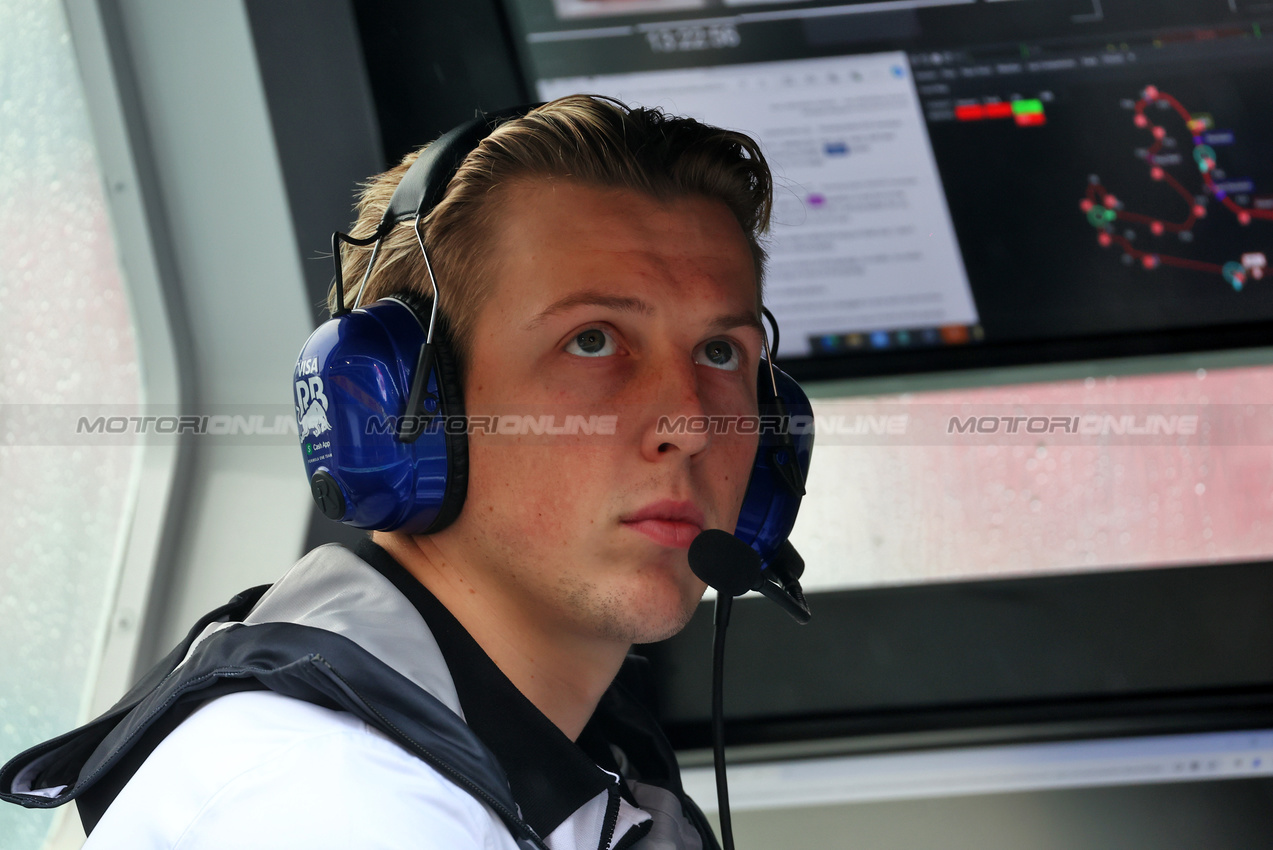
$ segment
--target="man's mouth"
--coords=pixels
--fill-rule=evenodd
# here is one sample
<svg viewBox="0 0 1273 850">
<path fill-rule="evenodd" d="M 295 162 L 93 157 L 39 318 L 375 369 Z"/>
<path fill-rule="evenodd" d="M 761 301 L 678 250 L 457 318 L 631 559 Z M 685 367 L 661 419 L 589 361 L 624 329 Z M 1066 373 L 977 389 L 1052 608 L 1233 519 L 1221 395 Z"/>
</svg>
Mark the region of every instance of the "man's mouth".
<svg viewBox="0 0 1273 850">
<path fill-rule="evenodd" d="M 705 520 L 701 511 L 692 502 L 664 500 L 646 506 L 636 512 L 620 519 L 623 525 L 646 536 L 659 545 L 671 548 L 687 549 L 703 528 Z"/>
</svg>

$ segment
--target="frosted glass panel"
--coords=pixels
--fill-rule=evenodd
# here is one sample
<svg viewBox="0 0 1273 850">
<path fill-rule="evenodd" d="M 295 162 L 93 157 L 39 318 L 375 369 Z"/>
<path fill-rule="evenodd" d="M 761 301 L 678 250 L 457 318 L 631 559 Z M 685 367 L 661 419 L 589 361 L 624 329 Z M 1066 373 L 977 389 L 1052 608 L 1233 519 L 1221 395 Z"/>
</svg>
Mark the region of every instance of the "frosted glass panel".
<svg viewBox="0 0 1273 850">
<path fill-rule="evenodd" d="M 66 731 L 77 723 L 114 589 L 115 551 L 124 528 L 135 446 L 52 445 L 48 434 L 33 433 L 31 423 L 45 418 L 14 406 L 141 402 L 134 342 L 81 88 L 62 5 L 54 0 L 0 0 L 0 483 L 0 647 L 0 762 L 35 742 Z M 0 844 L 7 850 L 36 850 L 47 833 L 52 815 L 0 803 Z"/>
<path fill-rule="evenodd" d="M 806 498 L 792 540 L 807 562 L 805 586 L 824 589 L 944 580 L 1273 558 L 1273 367 L 1129 377 L 1094 377 L 1079 381 L 850 400 L 815 400 L 819 428 Z"/>
</svg>

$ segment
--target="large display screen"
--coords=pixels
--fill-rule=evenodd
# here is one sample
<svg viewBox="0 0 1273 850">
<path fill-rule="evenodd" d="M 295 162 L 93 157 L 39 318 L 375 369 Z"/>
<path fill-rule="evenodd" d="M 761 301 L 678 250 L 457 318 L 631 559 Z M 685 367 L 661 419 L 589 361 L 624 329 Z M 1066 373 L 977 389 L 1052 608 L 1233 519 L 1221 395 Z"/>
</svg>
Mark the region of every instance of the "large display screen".
<svg viewBox="0 0 1273 850">
<path fill-rule="evenodd" d="M 526 72 L 542 99 L 573 92 L 601 93 L 746 131 L 759 139 L 778 179 L 766 299 L 783 324 L 783 355 L 803 377 L 825 377 L 1263 344 L 1273 326 L 1273 160 L 1262 154 L 1272 143 L 1273 3 L 1221 0 L 1146 4 L 1124 0 L 905 0 L 860 3 L 651 0 L 510 0 L 510 15 Z"/>
</svg>

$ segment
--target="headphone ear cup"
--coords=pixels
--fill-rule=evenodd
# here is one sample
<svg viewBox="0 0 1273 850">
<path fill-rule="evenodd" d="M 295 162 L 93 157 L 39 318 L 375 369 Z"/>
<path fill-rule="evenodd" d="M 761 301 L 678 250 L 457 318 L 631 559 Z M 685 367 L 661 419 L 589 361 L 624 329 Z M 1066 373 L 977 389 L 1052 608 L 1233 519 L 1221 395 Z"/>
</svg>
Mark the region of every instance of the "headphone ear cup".
<svg viewBox="0 0 1273 850">
<path fill-rule="evenodd" d="M 807 396 L 794 379 L 775 366 L 772 371 L 779 392 L 775 399 L 768 364 L 762 362 L 758 377 L 758 393 L 760 416 L 760 440 L 734 535 L 756 549 L 767 566 L 777 556 L 793 529 L 803 494 L 803 485 L 810 467 L 814 436 L 812 408 Z M 793 482 L 783 471 L 791 469 L 791 453 L 799 472 L 799 482 Z"/>
<path fill-rule="evenodd" d="M 412 440 L 400 436 L 401 419 L 413 414 L 406 409 L 427 332 L 430 305 L 413 295 L 394 295 L 329 321 L 314 332 L 301 351 L 295 374 L 299 437 L 313 496 L 325 515 L 358 528 L 428 534 L 452 523 L 464 505 L 468 482 L 467 422 L 457 367 L 444 327 L 439 323 L 431 349 L 432 365 L 423 385 L 422 428 Z"/>
</svg>

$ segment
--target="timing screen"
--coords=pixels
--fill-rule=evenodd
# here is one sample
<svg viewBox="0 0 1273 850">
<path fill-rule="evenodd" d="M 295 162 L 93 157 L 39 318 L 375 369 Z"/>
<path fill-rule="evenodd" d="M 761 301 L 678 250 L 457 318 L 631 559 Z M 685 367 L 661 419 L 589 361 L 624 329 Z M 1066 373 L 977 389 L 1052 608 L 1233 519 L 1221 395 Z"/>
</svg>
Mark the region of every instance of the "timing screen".
<svg viewBox="0 0 1273 850">
<path fill-rule="evenodd" d="M 1167 351 L 1170 331 L 1223 333 L 1222 327 L 1273 321 L 1273 161 L 1266 154 L 1273 141 L 1273 43 L 1259 9 L 1245 3 L 1214 4 L 1214 10 L 1119 5 L 1113 18 L 1101 11 L 1111 4 L 961 3 L 867 15 L 862 5 L 798 8 L 527 34 L 535 75 L 541 97 L 594 91 L 741 130 L 758 139 L 777 176 L 767 300 L 783 324 L 786 358 L 984 343 L 1095 345 L 1102 339 L 1138 340 L 1145 333 Z"/>
<path fill-rule="evenodd" d="M 547 80 L 539 82 L 539 95 L 546 100 L 575 92 L 605 93 L 633 105 L 656 106 L 757 137 L 776 177 L 775 203 L 765 299 L 783 325 L 784 357 L 806 356 L 818 349 L 835 348 L 848 335 L 882 348 L 896 334 L 915 334 L 917 342 L 939 343 L 942 334 L 965 333 L 978 319 L 907 56 L 900 51 L 875 54 Z"/>
</svg>

